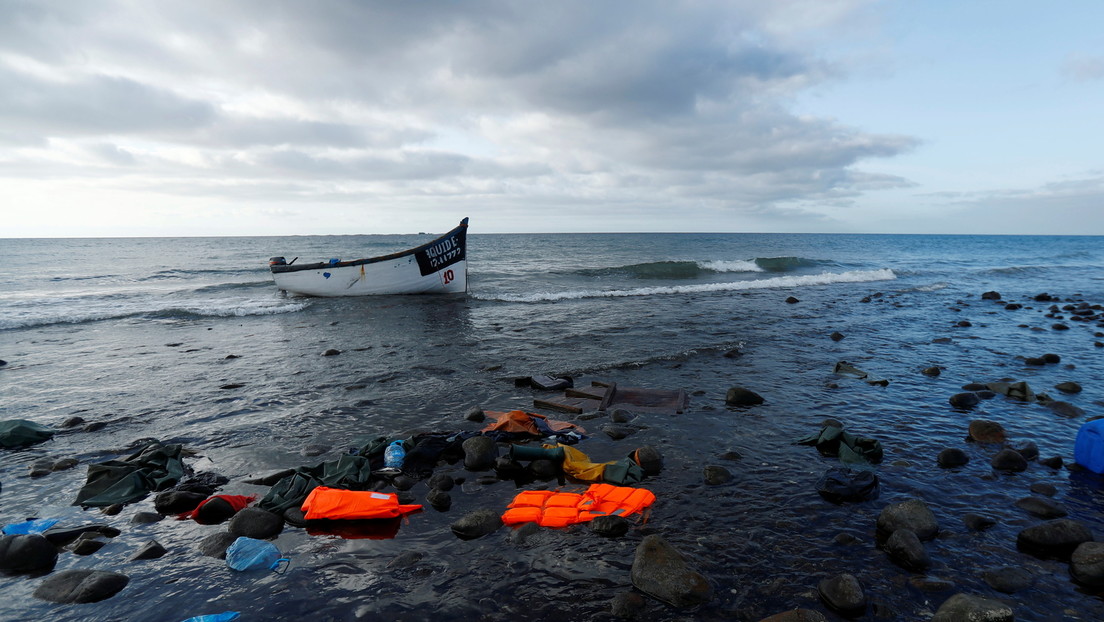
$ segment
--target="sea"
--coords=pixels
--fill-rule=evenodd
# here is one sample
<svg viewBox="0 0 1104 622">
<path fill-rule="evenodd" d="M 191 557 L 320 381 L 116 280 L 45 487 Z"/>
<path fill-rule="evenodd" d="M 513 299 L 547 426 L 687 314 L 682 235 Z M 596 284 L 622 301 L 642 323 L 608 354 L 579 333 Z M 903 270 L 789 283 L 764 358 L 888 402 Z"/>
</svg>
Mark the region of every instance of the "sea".
<svg viewBox="0 0 1104 622">
<path fill-rule="evenodd" d="M 1102 591 L 1073 581 L 1066 560 L 1035 557 L 1017 549 L 1018 533 L 1045 520 L 1016 505 L 1023 498 L 1042 495 L 1104 539 L 1104 480 L 1074 465 L 1074 441 L 1081 426 L 1104 411 L 1104 237 L 1082 236 L 734 234 L 481 234 L 475 219 L 468 237 L 469 291 L 466 295 L 306 298 L 278 292 L 267 269 L 271 255 L 313 261 L 376 256 L 423 244 L 431 234 L 254 237 L 74 239 L 0 239 L 0 420 L 27 419 L 59 430 L 52 440 L 26 448 L 0 450 L 0 525 L 51 517 L 63 527 L 105 523 L 121 532 L 90 556 L 63 551 L 50 574 L 0 574 L 0 620 L 169 621 L 233 610 L 250 620 L 615 620 L 612 604 L 632 593 L 643 596 L 636 613 L 648 620 L 755 620 L 800 607 L 842 620 L 817 594 L 820 581 L 846 572 L 859 580 L 868 604 L 858 620 L 926 620 L 956 592 L 1000 600 L 1021 620 L 1104 620 Z M 646 445 L 663 454 L 663 470 L 638 484 L 657 495 L 651 510 L 622 537 L 603 537 L 582 526 L 521 533 L 506 526 L 473 541 L 456 538 L 450 525 L 476 510 L 504 511 L 517 492 L 540 487 L 580 492 L 586 484 L 552 480 L 521 484 L 445 462 L 436 470 L 457 480 L 447 512 L 429 507 L 425 481 L 402 493 L 409 502 L 426 504 L 390 537 L 319 536 L 289 525 L 273 542 L 291 562 L 285 572 L 237 572 L 195 550 L 198 542 L 225 527 L 167 517 L 153 524 L 132 524 L 135 513 L 153 511 L 153 495 L 112 515 L 72 505 L 91 465 L 124 457 L 153 440 L 184 445 L 189 467 L 229 478 L 221 493 L 263 495 L 268 488 L 245 481 L 277 471 L 332 461 L 377 437 L 409 438 L 420 432 L 478 431 L 472 410 L 526 410 L 583 426 L 587 436 L 574 446 L 596 462 L 617 460 Z M 534 401 L 559 395 L 526 385 L 533 375 L 687 393 L 691 403 L 682 413 L 633 413 L 627 423 L 537 408 Z M 878 498 L 840 503 L 818 494 L 817 481 L 841 461 L 795 441 L 818 432 L 828 418 L 882 445 Z M 634 587 L 631 576 L 637 545 L 650 533 L 663 537 L 712 585 L 712 599 L 690 610 L 666 604 Z M 924 501 L 939 521 L 939 536 L 925 545 L 932 567 L 913 572 L 891 562 L 875 531 L 883 508 L 914 497 Z M 98 603 L 60 605 L 37 599 L 32 593 L 49 575 L 70 569 L 106 570 L 130 577 L 123 591 Z M 966 441 L 969 423 L 979 418 L 1002 424 L 1012 447 L 1036 446 L 1040 456 L 1021 472 L 994 471 L 990 461 L 1002 447 Z M 954 408 L 949 399 L 969 383 L 1022 382 L 1065 407 L 988 395 L 971 409 Z M 1026 571 L 1027 582 L 1010 593 L 993 588 L 992 575 L 1011 568 Z M 759 405 L 729 406 L 725 397 L 736 386 L 763 396 Z M 946 448 L 962 449 L 969 463 L 942 469 L 936 458 Z M 169 551 L 157 560 L 129 561 L 151 539 Z M 963 521 L 970 512 L 992 518 L 994 526 L 974 532 Z M 32 466 L 66 461 L 77 466 L 31 476 Z M 835 373 L 840 361 L 866 375 Z M 1066 381 L 1082 386 L 1075 394 L 1055 388 Z M 1064 463 L 1056 469 L 1039 462 L 1056 456 Z M 1060 362 L 1039 364 L 1042 354 L 1057 354 Z"/>
</svg>

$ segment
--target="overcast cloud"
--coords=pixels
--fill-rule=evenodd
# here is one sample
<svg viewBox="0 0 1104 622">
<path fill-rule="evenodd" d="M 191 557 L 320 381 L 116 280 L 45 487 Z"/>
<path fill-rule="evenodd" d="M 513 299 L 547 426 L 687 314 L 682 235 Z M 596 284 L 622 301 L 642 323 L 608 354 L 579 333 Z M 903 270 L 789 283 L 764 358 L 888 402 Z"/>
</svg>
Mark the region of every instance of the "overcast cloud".
<svg viewBox="0 0 1104 622">
<path fill-rule="evenodd" d="M 995 206 L 1027 214 L 1045 198 L 1059 196 L 1061 208 L 1090 222 L 1068 232 L 1104 233 L 1104 217 L 1091 215 L 1101 196 L 1100 162 L 1074 162 L 1059 172 L 1080 190 L 1063 189 L 1059 178 L 1040 179 L 1035 189 L 1013 185 L 964 188 L 900 164 L 940 141 L 907 123 L 870 123 L 827 98 L 821 111 L 810 94 L 827 93 L 895 66 L 877 54 L 889 37 L 884 3 L 851 1 L 399 2 L 326 1 L 50 2 L 0 0 L 0 179 L 7 208 L 0 235 L 133 235 L 357 233 L 447 229 L 463 216 L 472 216 L 473 231 L 904 231 L 920 229 L 938 192 L 968 192 L 994 199 Z M 1063 49 L 1051 70 L 1055 80 L 1100 85 L 1100 49 Z M 960 197 L 933 208 L 974 221 L 970 211 Z"/>
</svg>

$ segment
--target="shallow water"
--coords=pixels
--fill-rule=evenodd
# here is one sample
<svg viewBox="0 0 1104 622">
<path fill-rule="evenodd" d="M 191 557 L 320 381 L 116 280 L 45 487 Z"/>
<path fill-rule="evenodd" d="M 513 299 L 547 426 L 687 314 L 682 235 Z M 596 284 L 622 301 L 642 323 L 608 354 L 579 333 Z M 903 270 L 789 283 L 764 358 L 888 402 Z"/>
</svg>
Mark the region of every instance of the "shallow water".
<svg viewBox="0 0 1104 622">
<path fill-rule="evenodd" d="M 1046 317 L 1050 304 L 1031 300 L 1039 292 L 1104 304 L 1104 244 L 1100 238 L 988 236 L 656 235 L 470 235 L 470 296 L 365 299 L 286 298 L 271 286 L 265 262 L 272 254 L 309 260 L 386 253 L 426 239 L 417 235 L 166 240 L 0 240 L 10 260 L 0 271 L 1 419 L 23 418 L 54 426 L 74 415 L 105 425 L 99 431 L 59 433 L 51 442 L 0 454 L 0 524 L 46 515 L 67 523 L 107 522 L 124 533 L 89 557 L 62 553 L 56 569 L 95 568 L 125 572 L 132 582 L 115 597 L 94 605 L 56 606 L 30 596 L 42 578 L 0 575 L 5 619 L 178 621 L 201 613 L 242 610 L 244 619 L 600 619 L 608 616 L 610 598 L 629 589 L 633 551 L 643 535 L 657 532 L 683 552 L 714 586 L 714 600 L 697 610 L 683 611 L 652 601 L 647 614 L 652 619 L 755 620 L 800 605 L 838 619 L 815 596 L 818 580 L 841 571 L 858 577 L 875 606 L 866 618 L 927 619 L 956 590 L 1006 600 L 1021 620 L 1104 620 L 1104 600 L 1068 579 L 1067 564 L 1035 558 L 1016 551 L 1015 534 L 1038 521 L 1013 503 L 1036 481 L 1054 484 L 1069 514 L 1104 537 L 1104 484 L 1066 469 L 1052 470 L 1033 462 L 1024 474 L 994 474 L 988 463 L 997 448 L 963 442 L 970 419 L 985 418 L 1001 422 L 1017 446 L 1033 440 L 1043 456 L 1071 461 L 1077 427 L 1101 411 L 1104 348 L 1096 347 L 1099 324 Z M 579 381 L 686 390 L 692 395 L 688 411 L 679 415 L 640 415 L 637 434 L 615 442 L 599 431 L 600 420 L 581 422 L 591 433 L 578 447 L 596 460 L 613 460 L 644 444 L 660 448 L 665 469 L 643 483 L 659 497 L 646 522 L 624 538 L 606 540 L 584 529 L 547 530 L 521 542 L 508 527 L 473 542 L 457 540 L 448 525 L 475 508 L 504 509 L 517 490 L 512 482 L 487 483 L 458 464 L 440 470 L 467 479 L 442 513 L 427 507 L 407 519 L 393 539 L 336 539 L 289 527 L 275 541 L 293 561 L 287 574 L 234 574 L 219 560 L 199 556 L 194 543 L 221 528 L 170 519 L 152 525 L 129 525 L 135 511 L 152 511 L 152 497 L 126 507 L 117 517 L 69 505 L 84 482 L 84 466 L 128 453 L 144 437 L 181 443 L 198 453 L 188 461 L 197 470 L 216 470 L 232 479 L 222 492 L 263 495 L 266 489 L 241 482 L 268 471 L 331 460 L 349 448 L 380 435 L 477 429 L 463 414 L 474 405 L 491 410 L 530 409 L 537 393 L 513 383 L 515 377 L 543 373 L 572 374 Z M 834 506 L 817 495 L 814 482 L 838 461 L 792 442 L 817 430 L 826 417 L 882 442 L 887 458 L 877 469 L 882 495 L 875 501 Z M 933 509 L 942 527 L 939 539 L 926 544 L 934 566 L 924 575 L 913 575 L 888 561 L 874 541 L 876 516 L 886 504 L 917 496 Z M 1037 391 L 1077 404 L 1086 416 L 1064 419 L 1041 405 L 996 398 L 959 413 L 946 400 L 968 382 L 1026 380 Z M 1033 588 L 1006 596 L 986 586 L 983 571 L 1010 564 L 1036 575 Z M 31 480 L 27 467 L 42 458 L 78 457 L 82 466 Z M 732 386 L 750 387 L 767 401 L 747 409 L 726 407 L 724 393 Z M 972 461 L 963 468 L 940 470 L 934 458 L 945 447 L 962 447 Z M 887 388 L 831 372 L 841 359 L 889 381 Z M 157 539 L 171 554 L 156 561 L 126 562 L 149 539 Z M 720 487 L 703 484 L 702 468 L 710 463 L 732 471 L 733 481 Z M 999 519 L 995 528 L 971 534 L 961 516 L 974 511 Z M 915 576 L 953 580 L 955 589 L 923 592 L 909 580 Z M 424 554 L 413 567 L 391 568 L 388 564 L 403 551 Z M 1030 366 L 1022 358 L 1057 352 L 1060 365 Z M 1083 384 L 1083 393 L 1066 396 L 1052 386 L 1069 379 Z M 979 296 L 996 289 L 1017 311 Z M 304 457 L 307 445 L 331 448 L 317 457 Z M 919 373 L 928 366 L 944 368 L 939 378 Z M 833 543 L 838 534 L 854 535 L 856 544 Z M 743 457 L 723 462 L 718 456 L 733 450 Z M 428 490 L 423 482 L 412 491 L 420 501 Z"/>
</svg>

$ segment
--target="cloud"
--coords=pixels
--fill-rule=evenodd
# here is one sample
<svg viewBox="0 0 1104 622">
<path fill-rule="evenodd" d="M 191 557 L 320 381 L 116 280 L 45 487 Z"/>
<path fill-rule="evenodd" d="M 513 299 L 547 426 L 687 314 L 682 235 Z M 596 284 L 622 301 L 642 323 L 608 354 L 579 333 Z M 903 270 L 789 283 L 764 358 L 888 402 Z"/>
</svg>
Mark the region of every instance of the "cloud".
<svg viewBox="0 0 1104 622">
<path fill-rule="evenodd" d="M 1104 79 L 1104 57 L 1084 54 L 1071 54 L 1066 59 L 1063 65 L 1062 70 L 1065 75 L 1077 81 L 1092 81 Z"/>
<path fill-rule="evenodd" d="M 804 34 L 836 27 L 866 2 L 839 2 L 824 11 L 805 1 L 595 2 L 518 3 L 501 1 L 376 3 L 334 0 L 318 7 L 288 0 L 228 2 L 160 2 L 140 9 L 126 2 L 97 2 L 94 7 L 11 2 L 0 35 L 0 125 L 0 174 L 44 179 L 102 177 L 136 192 L 218 196 L 278 194 L 294 184 L 294 197 L 336 202 L 371 196 L 399 205 L 429 197 L 476 203 L 491 195 L 504 210 L 511 200 L 561 205 L 620 204 L 677 210 L 704 202 L 712 209 L 793 215 L 785 206 L 848 199 L 871 189 L 908 186 L 906 179 L 860 171 L 862 163 L 910 152 L 919 142 L 910 136 L 867 132 L 830 119 L 791 113 L 792 99 L 809 87 L 844 78 L 847 72 L 806 46 Z"/>
</svg>

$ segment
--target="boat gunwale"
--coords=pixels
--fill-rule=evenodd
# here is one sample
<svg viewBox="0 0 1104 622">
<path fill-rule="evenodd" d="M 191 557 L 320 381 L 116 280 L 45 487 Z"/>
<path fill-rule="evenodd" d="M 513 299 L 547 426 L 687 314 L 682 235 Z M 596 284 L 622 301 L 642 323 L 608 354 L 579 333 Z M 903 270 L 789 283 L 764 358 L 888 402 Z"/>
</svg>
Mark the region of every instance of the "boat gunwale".
<svg viewBox="0 0 1104 622">
<path fill-rule="evenodd" d="M 327 262 L 293 265 L 289 264 L 281 265 L 270 265 L 271 273 L 283 273 L 316 269 L 350 267 L 398 259 L 420 252 L 443 240 L 456 235 L 462 230 L 468 228 L 468 218 L 464 217 L 458 226 L 430 241 L 413 248 L 381 256 L 331 263 Z"/>
</svg>

